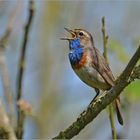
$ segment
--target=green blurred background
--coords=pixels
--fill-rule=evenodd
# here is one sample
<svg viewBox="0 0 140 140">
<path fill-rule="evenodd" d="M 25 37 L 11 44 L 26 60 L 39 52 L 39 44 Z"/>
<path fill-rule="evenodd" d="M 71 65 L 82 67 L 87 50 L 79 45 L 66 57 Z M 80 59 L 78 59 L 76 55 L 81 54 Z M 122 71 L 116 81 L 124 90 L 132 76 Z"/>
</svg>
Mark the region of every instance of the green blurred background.
<svg viewBox="0 0 140 140">
<path fill-rule="evenodd" d="M 108 49 L 108 54 L 110 66 L 115 76 L 117 77 L 125 67 L 131 57 L 140 43 L 140 1 L 131 1 L 123 0 L 125 1 L 109 0 L 90 1 L 58 0 L 57 1 L 51 0 L 35 0 L 35 5 L 36 9 L 26 53 L 26 66 L 23 83 L 23 98 L 31 104 L 33 111 L 33 116 L 27 116 L 25 126 L 25 132 L 24 137 L 25 139 L 38 138 L 51 138 L 58 134 L 59 131 L 63 130 L 71 124 L 87 106 L 95 95 L 95 91 L 83 83 L 75 74 L 71 68 L 68 58 L 68 43 L 58 39 L 67 35 L 69 35 L 65 32 L 64 27 L 72 28 L 82 28 L 88 30 L 93 36 L 97 48 L 102 52 L 102 46 L 101 18 L 105 15 L 107 31 L 109 36 Z M 115 117 L 115 123 L 118 134 L 121 138 L 140 139 L 139 127 L 140 123 L 140 81 L 136 81 L 128 87 L 121 95 L 123 107 L 124 127 L 120 126 Z M 20 7 L 12 34 L 11 35 L 6 52 L 6 57 L 10 78 L 10 82 L 13 93 L 16 94 L 16 85 L 17 67 L 20 51 L 23 34 L 23 28 L 27 18 L 28 10 L 28 0 L 18 2 Z M 78 136 L 74 137 L 74 139 L 107 139 L 111 138 L 111 130 L 107 111 L 105 110 L 99 114 L 97 118 L 84 129 L 81 132 Z M 8 0 L 4 1 L 0 1 L 0 36 L 2 36 L 6 29 L 7 23 L 11 15 L 12 10 L 16 7 L 18 0 Z M 3 89 L 1 81 L 0 84 L 0 95 L 3 96 Z"/>
</svg>

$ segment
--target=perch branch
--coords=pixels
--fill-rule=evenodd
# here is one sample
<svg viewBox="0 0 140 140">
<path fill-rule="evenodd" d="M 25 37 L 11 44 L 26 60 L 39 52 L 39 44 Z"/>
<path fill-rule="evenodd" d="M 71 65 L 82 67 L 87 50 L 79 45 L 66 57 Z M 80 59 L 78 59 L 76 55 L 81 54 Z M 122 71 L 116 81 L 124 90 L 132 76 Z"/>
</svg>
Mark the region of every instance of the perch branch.
<svg viewBox="0 0 140 140">
<path fill-rule="evenodd" d="M 23 77 L 25 66 L 25 57 L 27 45 L 28 40 L 29 36 L 29 33 L 32 21 L 33 21 L 34 13 L 34 1 L 32 0 L 30 1 L 29 2 L 29 13 L 26 25 L 25 24 L 25 29 L 24 33 L 23 40 L 21 48 L 21 53 L 19 61 L 18 69 L 17 84 L 17 102 L 21 99 L 22 95 L 22 87 Z M 23 131 L 23 127 L 24 123 L 25 115 L 23 112 L 23 111 L 20 110 L 18 106 L 18 112 L 17 125 L 17 129 L 16 134 L 17 132 L 17 138 L 22 139 L 23 133 L 24 133 Z"/>
<path fill-rule="evenodd" d="M 104 92 L 99 98 L 97 98 L 95 102 L 90 103 L 90 104 L 86 110 L 82 112 L 75 122 L 68 127 L 68 128 L 63 131 L 62 131 L 55 137 L 52 139 L 69 139 L 73 137 L 79 133 L 85 126 L 95 119 L 97 115 L 111 103 L 112 103 L 113 100 L 118 97 L 123 90 L 134 80 L 136 79 L 134 78 L 139 78 L 140 76 L 140 75 L 138 77 L 137 74 L 140 74 L 140 70 L 140 66 L 136 67 L 135 66 L 140 57 L 140 45 L 137 50 L 131 59 L 123 72 L 118 79 L 114 87 L 113 87 L 108 91 Z M 134 72 L 133 70 L 134 68 Z"/>
</svg>

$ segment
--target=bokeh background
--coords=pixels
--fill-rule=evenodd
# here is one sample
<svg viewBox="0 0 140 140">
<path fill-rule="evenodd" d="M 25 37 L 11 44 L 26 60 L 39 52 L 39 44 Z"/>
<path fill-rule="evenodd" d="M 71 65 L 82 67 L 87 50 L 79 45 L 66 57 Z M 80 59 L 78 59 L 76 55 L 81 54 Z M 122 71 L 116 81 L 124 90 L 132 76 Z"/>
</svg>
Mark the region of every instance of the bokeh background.
<svg viewBox="0 0 140 140">
<path fill-rule="evenodd" d="M 34 114 L 26 117 L 24 139 L 39 138 L 51 138 L 57 135 L 59 131 L 63 130 L 71 124 L 87 106 L 95 95 L 95 91 L 83 83 L 75 74 L 71 68 L 68 58 L 68 42 L 61 41 L 60 38 L 69 35 L 64 29 L 64 27 L 72 28 L 83 28 L 89 31 L 93 36 L 97 48 L 102 52 L 103 45 L 101 27 L 101 18 L 105 15 L 106 27 L 109 36 L 108 49 L 108 54 L 110 66 L 115 76 L 117 77 L 125 67 L 131 57 L 140 43 L 140 1 L 129 1 L 125 0 L 120 1 L 108 0 L 91 1 L 57 0 L 35 0 L 35 14 L 30 33 L 30 35 L 26 52 L 26 65 L 23 83 L 23 99 L 30 103 Z M 19 5 L 19 9 L 16 20 L 5 54 L 10 80 L 11 91 L 16 95 L 16 80 L 17 76 L 19 55 L 20 55 L 24 26 L 27 19 L 28 9 L 28 0 L 18 2 L 18 0 L 0 1 L 0 36 L 4 34 L 12 11 L 17 7 L 17 2 Z M 140 81 L 136 81 L 125 89 L 121 96 L 123 108 L 122 110 L 124 118 L 124 127 L 120 126 L 115 117 L 115 123 L 119 137 L 121 138 L 140 139 L 139 127 L 140 125 Z M 107 110 L 104 110 L 98 115 L 96 119 L 82 130 L 78 136 L 74 137 L 74 139 L 107 139 L 111 138 L 111 130 Z M 0 80 L 0 95 L 4 102 L 3 94 L 4 94 L 2 83 Z"/>
</svg>

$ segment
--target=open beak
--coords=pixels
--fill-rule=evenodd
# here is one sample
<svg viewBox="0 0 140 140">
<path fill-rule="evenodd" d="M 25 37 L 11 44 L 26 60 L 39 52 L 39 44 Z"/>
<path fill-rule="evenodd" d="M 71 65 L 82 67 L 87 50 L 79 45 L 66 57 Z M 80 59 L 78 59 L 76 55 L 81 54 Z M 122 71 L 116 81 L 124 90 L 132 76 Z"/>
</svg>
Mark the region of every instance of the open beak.
<svg viewBox="0 0 140 140">
<path fill-rule="evenodd" d="M 67 28 L 64 28 L 66 31 L 70 33 L 72 37 L 71 38 L 69 37 L 59 38 L 62 40 L 71 40 L 75 38 L 76 36 L 75 32 L 74 31 Z"/>
</svg>

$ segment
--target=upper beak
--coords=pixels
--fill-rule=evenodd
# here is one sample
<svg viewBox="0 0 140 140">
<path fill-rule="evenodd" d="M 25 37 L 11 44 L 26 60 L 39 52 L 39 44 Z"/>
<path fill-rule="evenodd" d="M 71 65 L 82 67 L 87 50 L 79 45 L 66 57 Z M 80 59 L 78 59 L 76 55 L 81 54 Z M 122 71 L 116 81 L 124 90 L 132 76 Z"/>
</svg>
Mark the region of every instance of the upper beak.
<svg viewBox="0 0 140 140">
<path fill-rule="evenodd" d="M 74 31 L 67 28 L 63 28 L 72 35 L 71 39 L 70 37 L 59 38 L 62 40 L 70 40 L 74 39 L 76 35 Z"/>
<path fill-rule="evenodd" d="M 72 30 L 67 28 L 63 28 L 73 36 L 75 36 L 75 32 Z"/>
</svg>

